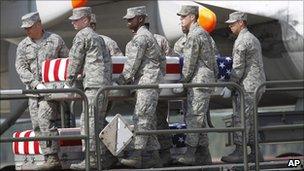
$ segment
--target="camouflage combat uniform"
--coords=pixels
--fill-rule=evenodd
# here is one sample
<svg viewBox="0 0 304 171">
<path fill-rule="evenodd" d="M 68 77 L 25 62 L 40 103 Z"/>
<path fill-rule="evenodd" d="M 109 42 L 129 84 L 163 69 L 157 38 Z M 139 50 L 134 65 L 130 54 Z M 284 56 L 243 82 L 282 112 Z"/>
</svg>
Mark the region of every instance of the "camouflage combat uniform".
<svg viewBox="0 0 304 171">
<path fill-rule="evenodd" d="M 17 49 L 15 66 L 18 74 L 19 74 L 21 81 L 25 84 L 27 89 L 35 89 L 38 84 L 42 82 L 42 62 L 47 59 L 64 58 L 68 57 L 68 49 L 65 44 L 61 37 L 56 34 L 48 32 L 44 32 L 41 41 L 35 43 L 31 38 L 27 37 L 22 41 L 19 44 Z M 43 101 L 36 98 L 29 98 L 29 108 L 32 124 L 36 135 L 46 136 L 51 135 L 58 135 L 55 121 L 59 121 L 60 117 L 58 108 L 58 104 L 52 101 Z M 57 153 L 59 148 L 57 141 L 41 141 L 40 144 L 42 151 L 44 155 L 48 155 Z M 58 88 L 63 88 L 63 86 L 57 83 L 44 83 L 45 87 L 53 89 Z"/>
<path fill-rule="evenodd" d="M 161 49 L 165 56 L 170 56 L 172 52 L 172 48 L 171 50 L 170 45 L 167 39 L 163 36 L 158 34 L 155 34 L 153 35 L 156 40 L 158 44 L 161 48 Z"/>
<path fill-rule="evenodd" d="M 183 48 L 184 48 L 187 37 L 186 34 L 183 34 L 183 36 L 179 38 L 175 44 L 174 45 L 174 53 L 182 57 L 183 57 Z"/>
<path fill-rule="evenodd" d="M 183 56 L 182 52 L 187 38 L 186 34 L 183 34 L 183 36 L 179 38 L 177 42 L 175 43 L 173 53 L 182 57 L 183 57 Z M 213 38 L 211 37 L 210 36 L 211 40 L 212 48 L 214 49 L 215 53 L 215 58 L 218 54 L 219 56 L 219 51 Z M 218 68 L 216 67 L 214 68 L 215 74 L 215 76 L 217 72 L 218 74 Z"/>
<path fill-rule="evenodd" d="M 100 35 L 104 40 L 106 47 L 109 51 L 110 52 L 110 56 L 123 56 L 123 54 L 115 41 L 109 37 L 108 37 L 104 35 Z"/>
<path fill-rule="evenodd" d="M 161 50 L 157 43 L 150 32 L 142 25 L 137 31 L 137 32 L 130 42 L 126 46 L 126 56 L 129 58 L 125 64 L 123 72 L 120 76 L 118 83 L 121 84 L 129 83 L 131 82 L 136 85 L 144 85 L 157 84 L 163 79 L 162 70 L 165 65 L 165 58 L 161 54 Z M 159 91 L 154 89 L 144 89 L 140 90 L 136 90 L 136 103 L 134 115 L 133 119 L 135 126 L 135 131 L 152 130 L 156 130 L 156 117 L 155 112 L 158 100 Z M 151 151 L 159 149 L 159 143 L 155 135 L 149 136 L 137 135 L 134 139 L 134 148 L 137 150 L 143 150 L 147 149 Z"/>
<path fill-rule="evenodd" d="M 245 28 L 239 34 L 234 44 L 233 49 L 233 68 L 230 80 L 239 84 L 244 88 L 245 92 L 245 115 L 247 135 L 246 139 L 248 143 L 252 145 L 254 142 L 253 117 L 254 92 L 256 88 L 266 81 L 262 58 L 261 47 L 259 40 Z M 240 112 L 240 100 L 238 92 L 237 94 L 235 122 L 235 126 L 241 127 L 241 123 Z M 242 145 L 242 137 L 241 132 L 234 133 L 234 143 L 238 145 Z M 264 91 L 264 89 L 261 90 Z"/>
<path fill-rule="evenodd" d="M 207 32 L 202 29 L 196 22 L 190 26 L 190 29 L 188 35 L 184 35 L 179 39 L 174 47 L 175 53 L 179 54 L 184 57 L 184 64 L 182 74 L 182 82 L 187 83 L 210 83 L 215 82 L 215 77 L 214 72 L 216 68 L 215 50 L 212 44 L 212 39 Z M 204 87 L 202 88 L 189 88 L 187 91 L 187 112 L 185 120 L 186 120 L 187 128 L 201 128 L 206 127 L 206 113 L 209 107 L 210 96 L 212 92 L 213 88 L 208 88 Z M 208 138 L 206 133 L 200 133 L 199 135 L 195 134 L 187 134 L 186 143 L 187 144 L 192 147 L 202 146 L 205 147 L 209 147 Z"/>
<path fill-rule="evenodd" d="M 106 49 L 105 43 L 103 39 L 95 32 L 89 27 L 85 27 L 77 33 L 73 41 L 73 44 L 71 49 L 69 55 L 70 62 L 68 68 L 68 76 L 67 85 L 72 86 L 75 80 L 77 75 L 83 70 L 83 86 L 87 97 L 89 102 L 89 118 L 90 146 L 90 152 L 94 153 L 96 150 L 95 137 L 95 133 L 94 126 L 96 121 L 99 125 L 103 123 L 104 112 L 108 103 L 102 103 L 105 97 L 101 95 L 98 100 L 100 101 L 98 108 L 100 110 L 95 113 L 98 113 L 98 121 L 94 120 L 94 100 L 97 93 L 98 89 L 104 86 L 111 85 L 112 73 L 112 62 L 109 53 Z M 82 113 L 80 121 L 81 129 L 81 134 L 84 135 L 85 133 L 84 124 L 84 113 Z M 103 125 L 98 127 L 97 133 L 99 133 L 103 127 Z M 83 142 L 83 149 L 85 147 Z"/>
<path fill-rule="evenodd" d="M 171 159 L 170 150 L 172 146 L 172 135 L 168 134 L 162 134 L 157 136 L 160 146 L 160 156 L 164 164 L 169 164 Z M 158 101 L 156 112 L 157 120 L 157 129 L 161 130 L 165 129 L 169 129 L 169 124 L 167 120 L 168 107 L 168 103 L 167 99 L 162 101 Z M 162 51 L 163 56 L 168 56 L 172 54 L 172 50 L 170 47 L 168 40 L 163 36 L 158 34 L 153 34 L 154 37 L 160 47 Z M 165 76 L 167 71 L 163 70 L 163 76 Z"/>
</svg>

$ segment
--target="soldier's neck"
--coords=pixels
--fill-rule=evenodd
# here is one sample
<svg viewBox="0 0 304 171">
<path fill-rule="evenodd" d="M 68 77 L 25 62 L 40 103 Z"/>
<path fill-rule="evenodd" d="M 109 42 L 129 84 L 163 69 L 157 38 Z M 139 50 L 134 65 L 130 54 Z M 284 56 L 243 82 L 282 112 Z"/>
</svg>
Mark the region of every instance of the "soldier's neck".
<svg viewBox="0 0 304 171">
<path fill-rule="evenodd" d="M 135 30 L 132 30 L 133 34 L 136 34 L 139 29 L 143 26 L 145 26 L 143 24 L 139 24 L 139 26 L 133 29 Z"/>
<path fill-rule="evenodd" d="M 43 38 L 44 31 L 42 31 L 40 35 L 39 36 L 39 37 L 32 38 L 33 41 L 37 44 L 42 43 L 40 42 L 44 39 Z"/>
<path fill-rule="evenodd" d="M 32 40 L 37 44 L 39 44 L 43 41 L 43 37 L 39 38 L 41 39 L 36 39 Z"/>
</svg>

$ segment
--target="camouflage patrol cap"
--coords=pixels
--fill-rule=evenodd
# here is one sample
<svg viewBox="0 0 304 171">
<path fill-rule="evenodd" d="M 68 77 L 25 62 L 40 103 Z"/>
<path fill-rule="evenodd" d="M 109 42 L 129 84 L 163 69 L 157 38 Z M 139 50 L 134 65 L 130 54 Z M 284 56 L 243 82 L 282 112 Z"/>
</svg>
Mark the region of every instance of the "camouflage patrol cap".
<svg viewBox="0 0 304 171">
<path fill-rule="evenodd" d="M 241 12 L 240 12 L 236 11 L 238 12 L 234 12 L 230 14 L 229 15 L 229 19 L 224 23 L 233 23 L 240 20 L 243 21 L 247 21 L 247 15 L 245 13 Z"/>
<path fill-rule="evenodd" d="M 146 12 L 146 7 L 144 6 L 137 6 L 139 7 L 135 7 L 129 8 L 127 10 L 127 14 L 122 18 L 125 19 L 130 19 L 135 17 L 136 16 L 143 16 L 141 15 L 146 16 L 148 16 Z"/>
<path fill-rule="evenodd" d="M 92 13 L 91 16 L 90 24 L 91 23 L 95 23 L 96 24 L 97 23 L 96 16 L 96 15 Z"/>
<path fill-rule="evenodd" d="M 29 13 L 23 16 L 22 15 L 22 19 L 21 17 L 22 23 L 21 28 L 28 28 L 32 26 L 38 21 L 40 21 L 40 17 L 38 12 L 31 12 L 33 13 Z"/>
<path fill-rule="evenodd" d="M 179 16 L 186 16 L 190 14 L 197 15 L 198 15 L 199 7 L 197 6 L 186 5 L 182 5 L 182 6 L 180 10 L 177 14 Z"/>
<path fill-rule="evenodd" d="M 71 20 L 77 20 L 85 16 L 91 16 L 91 10 L 92 12 L 91 7 L 81 7 L 73 9 L 73 15 L 70 17 L 68 18 Z"/>
</svg>

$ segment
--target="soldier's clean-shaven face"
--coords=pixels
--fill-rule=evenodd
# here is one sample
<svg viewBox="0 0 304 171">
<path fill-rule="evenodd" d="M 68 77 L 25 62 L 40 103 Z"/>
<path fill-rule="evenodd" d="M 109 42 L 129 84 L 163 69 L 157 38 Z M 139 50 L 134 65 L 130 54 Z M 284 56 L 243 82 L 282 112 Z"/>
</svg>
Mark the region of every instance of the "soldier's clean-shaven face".
<svg viewBox="0 0 304 171">
<path fill-rule="evenodd" d="M 80 30 L 88 26 L 89 25 L 88 20 L 89 22 L 88 17 L 83 17 L 77 20 L 72 20 L 71 22 L 75 29 L 76 30 Z"/>
<path fill-rule="evenodd" d="M 132 30 L 133 33 L 136 33 L 140 25 L 140 23 L 144 20 L 139 16 L 135 16 L 134 18 L 128 19 L 127 20 L 127 27 L 131 30 Z"/>
<path fill-rule="evenodd" d="M 238 35 L 240 32 L 244 27 L 244 22 L 242 21 L 236 21 L 236 22 L 229 24 L 229 27 L 233 34 Z"/>
<path fill-rule="evenodd" d="M 27 36 L 34 40 L 40 39 L 42 37 L 43 33 L 43 28 L 41 22 L 36 22 L 36 23 L 31 26 L 32 27 L 25 28 L 25 32 Z"/>
<path fill-rule="evenodd" d="M 193 22 L 193 17 L 195 16 L 191 15 L 185 15 L 187 16 L 182 15 L 180 16 L 181 26 L 183 33 L 188 33 L 192 22 Z"/>
<path fill-rule="evenodd" d="M 127 27 L 132 30 L 135 26 L 136 24 L 136 20 L 137 22 L 136 17 L 128 19 L 127 20 Z"/>
</svg>

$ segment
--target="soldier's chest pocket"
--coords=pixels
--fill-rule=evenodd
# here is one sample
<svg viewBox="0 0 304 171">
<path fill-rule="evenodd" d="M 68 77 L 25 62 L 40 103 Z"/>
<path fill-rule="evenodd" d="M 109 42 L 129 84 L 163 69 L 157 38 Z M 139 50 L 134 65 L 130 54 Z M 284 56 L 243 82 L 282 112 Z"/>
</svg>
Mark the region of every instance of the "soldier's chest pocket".
<svg viewBox="0 0 304 171">
<path fill-rule="evenodd" d="M 27 63 L 32 64 L 37 58 L 37 52 L 33 50 L 29 49 L 27 49 L 26 51 L 26 55 L 25 53 Z"/>
<path fill-rule="evenodd" d="M 44 54 L 46 58 L 53 59 L 58 57 L 58 53 L 59 49 L 58 46 L 56 47 L 54 42 L 50 41 L 46 41 L 41 47 L 39 51 L 40 51 L 40 53 Z"/>
</svg>

